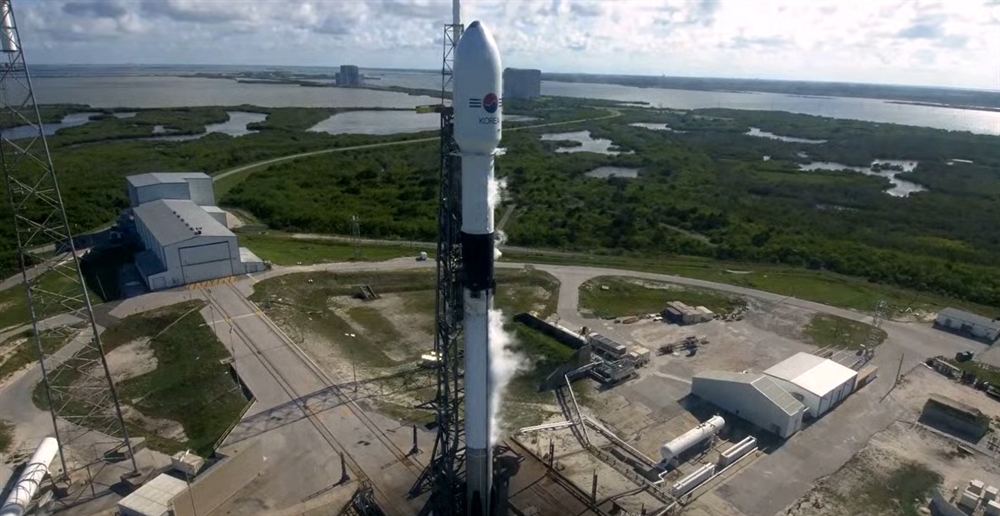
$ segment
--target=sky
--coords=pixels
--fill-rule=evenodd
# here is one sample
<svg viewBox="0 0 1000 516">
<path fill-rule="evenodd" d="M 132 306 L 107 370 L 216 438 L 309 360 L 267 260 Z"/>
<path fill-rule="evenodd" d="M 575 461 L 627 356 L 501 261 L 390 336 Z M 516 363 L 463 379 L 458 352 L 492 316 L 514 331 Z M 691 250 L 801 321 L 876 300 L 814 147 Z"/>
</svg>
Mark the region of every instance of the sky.
<svg viewBox="0 0 1000 516">
<path fill-rule="evenodd" d="M 505 66 L 535 68 L 550 72 L 725 77 L 884 83 L 990 89 L 1000 89 L 1000 0 L 877 1 L 873 0 L 463 0 L 462 21 L 482 20 L 493 32 Z M 374 68 L 440 69 L 443 24 L 451 21 L 451 0 L 13 0 L 19 31 L 30 64 L 210 64 L 332 66 L 351 64 Z"/>
</svg>

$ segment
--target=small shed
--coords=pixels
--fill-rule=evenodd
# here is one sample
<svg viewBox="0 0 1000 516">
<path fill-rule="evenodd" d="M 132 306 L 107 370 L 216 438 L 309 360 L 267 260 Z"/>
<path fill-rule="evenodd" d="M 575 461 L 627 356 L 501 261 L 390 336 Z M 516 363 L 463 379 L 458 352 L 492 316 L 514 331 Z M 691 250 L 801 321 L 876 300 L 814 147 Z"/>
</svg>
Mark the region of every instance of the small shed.
<svg viewBox="0 0 1000 516">
<path fill-rule="evenodd" d="M 171 510 L 170 501 L 177 495 L 184 492 L 188 486 L 185 481 L 165 473 L 163 473 L 148 482 L 135 491 L 119 501 L 117 505 L 121 516 L 168 516 Z"/>
</svg>

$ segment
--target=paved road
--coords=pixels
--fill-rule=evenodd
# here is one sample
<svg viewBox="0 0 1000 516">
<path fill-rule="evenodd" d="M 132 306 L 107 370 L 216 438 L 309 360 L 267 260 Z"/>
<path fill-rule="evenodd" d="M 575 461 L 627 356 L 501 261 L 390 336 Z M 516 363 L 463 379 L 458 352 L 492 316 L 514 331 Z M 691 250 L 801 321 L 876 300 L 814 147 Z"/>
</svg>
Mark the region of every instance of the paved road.
<svg viewBox="0 0 1000 516">
<path fill-rule="evenodd" d="M 255 405 L 224 443 L 237 448 L 242 440 L 260 435 L 268 461 L 268 482 L 253 487 L 240 503 L 250 514 L 262 507 L 276 509 L 295 504 L 338 483 L 341 475 L 338 453 L 347 453 L 349 473 L 352 479 L 367 478 L 375 482 L 378 500 L 383 508 L 399 516 L 417 513 L 420 503 L 405 499 L 405 494 L 424 468 L 418 457 L 406 456 L 412 441 L 409 432 L 390 433 L 399 424 L 376 419 L 359 408 L 343 391 L 329 389 L 333 385 L 350 379 L 333 379 L 323 372 L 273 323 L 248 300 L 238 286 L 225 285 L 208 288 L 206 294 L 211 303 L 206 320 L 212 320 L 221 341 L 227 344 L 229 328 L 233 328 L 231 343 L 236 359 L 235 366 L 257 399 Z M 256 427 L 262 420 L 273 424 L 273 418 L 285 418 L 289 421 L 278 431 L 258 432 Z M 318 392 L 331 392 L 334 401 L 320 399 L 309 395 Z M 356 486 L 342 486 L 352 490 Z"/>
</svg>

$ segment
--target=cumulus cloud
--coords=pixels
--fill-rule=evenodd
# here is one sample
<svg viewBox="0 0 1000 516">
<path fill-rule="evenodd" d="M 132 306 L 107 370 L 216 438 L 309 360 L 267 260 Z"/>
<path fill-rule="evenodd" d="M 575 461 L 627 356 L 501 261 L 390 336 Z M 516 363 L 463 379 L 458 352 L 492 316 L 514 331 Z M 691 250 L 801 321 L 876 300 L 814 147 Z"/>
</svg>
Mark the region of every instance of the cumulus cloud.
<svg viewBox="0 0 1000 516">
<path fill-rule="evenodd" d="M 769 77 L 820 80 L 890 80 L 903 83 L 929 83 L 1000 88 L 1000 0 L 878 0 L 846 4 L 831 0 L 467 0 L 462 4 L 464 20 L 482 19 L 490 25 L 508 64 L 552 71 L 611 73 Z M 400 66 L 433 69 L 439 68 L 441 29 L 451 16 L 451 0 L 25 0 L 15 5 L 26 45 L 35 36 L 44 50 L 31 55 L 42 62 L 114 62 L 125 58 L 135 62 L 334 65 L 346 60 L 365 66 Z"/>
</svg>

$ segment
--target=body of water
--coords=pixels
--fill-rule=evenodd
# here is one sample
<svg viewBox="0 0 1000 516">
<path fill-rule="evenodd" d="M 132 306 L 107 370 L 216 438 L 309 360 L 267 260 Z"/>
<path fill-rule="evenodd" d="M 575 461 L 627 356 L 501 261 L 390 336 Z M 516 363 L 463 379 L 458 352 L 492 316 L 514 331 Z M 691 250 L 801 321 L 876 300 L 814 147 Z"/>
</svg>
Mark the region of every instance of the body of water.
<svg viewBox="0 0 1000 516">
<path fill-rule="evenodd" d="M 561 133 L 550 133 L 541 135 L 541 141 L 557 141 L 564 140 L 581 142 L 581 146 L 565 147 L 556 148 L 556 152 L 561 153 L 591 152 L 609 155 L 619 155 L 620 151 L 611 150 L 612 140 L 597 138 L 592 138 L 590 131 L 581 131 Z"/>
<path fill-rule="evenodd" d="M 405 108 L 438 103 L 438 98 L 366 89 L 309 87 L 287 84 L 244 84 L 233 80 L 169 76 L 117 75 L 101 76 L 84 74 L 79 76 L 41 75 L 33 81 L 37 101 L 44 104 L 63 103 L 88 104 L 95 107 L 140 107 L 145 108 L 249 104 L 267 107 L 380 107 Z M 885 100 L 839 97 L 805 97 L 770 93 L 701 91 L 643 88 L 610 84 L 578 83 L 542 81 L 543 95 L 612 100 L 626 103 L 647 102 L 650 106 L 680 109 L 716 108 L 782 111 L 838 118 L 929 127 L 1000 135 L 1000 112 L 980 111 L 889 103 Z M 440 89 L 440 76 L 432 72 L 362 70 L 377 85 Z"/>
<path fill-rule="evenodd" d="M 786 142 L 796 143 L 817 144 L 826 143 L 827 140 L 815 140 L 777 135 L 776 134 L 760 130 L 759 128 L 751 127 L 749 131 L 744 134 L 751 136 L 759 137 L 778 140 Z"/>
<path fill-rule="evenodd" d="M 643 128 L 651 130 L 665 131 L 670 132 L 681 134 L 685 133 L 688 131 L 677 130 L 669 127 L 668 125 L 660 123 L 631 123 L 630 126 Z"/>
<path fill-rule="evenodd" d="M 78 77 L 39 77 L 33 81 L 37 102 L 41 104 L 71 103 L 88 104 L 94 107 L 127 107 L 152 108 L 203 106 L 235 106 L 246 104 L 267 107 L 381 107 L 406 108 L 439 103 L 439 99 L 423 96 L 413 96 L 401 93 L 353 88 L 304 87 L 291 84 L 244 84 L 228 79 L 158 76 L 128 76 L 98 77 L 82 76 Z"/>
<path fill-rule="evenodd" d="M 91 117 L 101 114 L 99 113 L 86 112 L 88 113 L 75 113 L 67 115 L 58 123 L 47 123 L 42 125 L 42 130 L 46 136 L 50 136 L 56 133 L 59 129 L 83 125 L 89 122 Z M 37 129 L 33 126 L 20 126 L 3 130 L 4 137 L 11 140 L 22 139 L 37 136 Z"/>
<path fill-rule="evenodd" d="M 850 170 L 864 174 L 888 178 L 893 187 L 885 191 L 887 194 L 898 197 L 905 197 L 913 193 L 927 190 L 922 185 L 896 178 L 898 171 L 888 170 L 875 171 L 872 167 L 877 164 L 888 164 L 901 166 L 904 172 L 912 172 L 919 162 L 906 160 L 876 160 L 868 167 L 853 167 L 838 163 L 826 162 L 816 162 L 799 165 L 800 170 L 806 171 L 817 170 Z"/>
<path fill-rule="evenodd" d="M 587 172 L 586 177 L 600 178 L 620 177 L 633 179 L 638 177 L 638 169 L 630 168 L 606 166 L 602 166 Z"/>
<path fill-rule="evenodd" d="M 258 132 L 247 128 L 248 124 L 266 121 L 267 115 L 262 113 L 256 113 L 236 111 L 226 111 L 229 116 L 229 121 L 216 124 L 205 125 L 206 132 L 202 134 L 192 135 L 173 135 L 157 136 L 143 139 L 163 141 L 185 141 L 199 139 L 210 133 L 221 133 L 236 137 L 242 136 Z M 163 126 L 156 125 L 153 131 L 154 134 L 162 134 L 167 132 Z"/>
<path fill-rule="evenodd" d="M 769 93 L 749 93 L 679 90 L 655 88 L 641 88 L 610 84 L 572 83 L 542 81 L 542 95 L 605 99 L 626 102 L 647 102 L 653 107 L 684 109 L 719 108 L 778 111 L 883 123 L 891 123 L 988 134 L 1000 134 L 1000 112 L 982 111 L 888 103 L 883 100 L 841 97 L 806 97 Z"/>
<path fill-rule="evenodd" d="M 436 113 L 418 113 L 414 111 L 352 111 L 336 114 L 308 129 L 310 131 L 332 134 L 358 134 L 381 135 L 400 133 L 410 133 L 438 129 L 440 125 L 440 115 Z"/>
</svg>

